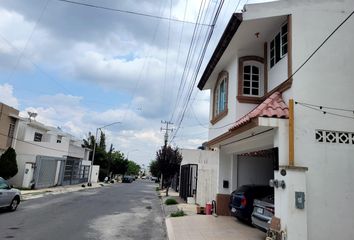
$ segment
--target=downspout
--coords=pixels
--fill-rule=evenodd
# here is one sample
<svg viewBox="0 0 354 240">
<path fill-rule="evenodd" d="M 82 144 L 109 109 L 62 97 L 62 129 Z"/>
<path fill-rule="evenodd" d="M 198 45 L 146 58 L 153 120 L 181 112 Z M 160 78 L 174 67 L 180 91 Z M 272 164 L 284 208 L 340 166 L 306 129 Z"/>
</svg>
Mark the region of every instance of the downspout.
<svg viewBox="0 0 354 240">
<path fill-rule="evenodd" d="M 294 101 L 293 99 L 289 99 L 289 158 L 288 165 L 290 166 L 294 166 Z"/>
</svg>

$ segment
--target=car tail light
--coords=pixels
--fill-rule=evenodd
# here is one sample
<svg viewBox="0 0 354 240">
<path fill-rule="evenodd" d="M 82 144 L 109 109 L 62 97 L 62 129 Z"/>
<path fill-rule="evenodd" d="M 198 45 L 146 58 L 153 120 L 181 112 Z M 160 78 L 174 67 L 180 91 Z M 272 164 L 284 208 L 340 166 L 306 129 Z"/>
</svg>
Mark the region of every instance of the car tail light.
<svg viewBox="0 0 354 240">
<path fill-rule="evenodd" d="M 265 208 L 265 209 L 274 214 L 274 209 L 272 208 Z"/>
<path fill-rule="evenodd" d="M 245 197 L 246 196 L 242 196 L 241 201 L 241 205 L 242 207 L 246 207 L 247 201 Z"/>
</svg>

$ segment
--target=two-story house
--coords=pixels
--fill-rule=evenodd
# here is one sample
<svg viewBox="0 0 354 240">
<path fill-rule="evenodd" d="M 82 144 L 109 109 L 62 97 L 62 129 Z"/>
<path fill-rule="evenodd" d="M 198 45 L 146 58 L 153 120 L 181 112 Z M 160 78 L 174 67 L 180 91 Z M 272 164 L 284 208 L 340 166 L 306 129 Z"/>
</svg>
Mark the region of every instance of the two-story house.
<svg viewBox="0 0 354 240">
<path fill-rule="evenodd" d="M 18 110 L 0 102 L 0 155 L 10 147 L 13 147 L 14 137 L 14 136 L 16 129 L 16 124 L 18 117 L 19 112 Z"/>
<path fill-rule="evenodd" d="M 10 181 L 13 185 L 24 187 L 34 187 L 38 188 L 59 185 L 75 184 L 88 181 L 89 173 L 91 166 L 91 161 L 88 160 L 90 150 L 82 147 L 82 141 L 75 138 L 69 134 L 64 132 L 60 129 L 44 125 L 32 118 L 20 118 L 18 124 L 18 129 L 14 144 L 17 155 L 18 173 Z"/>
<path fill-rule="evenodd" d="M 275 216 L 281 220 L 281 229 L 286 239 L 328 239 L 334 237 L 341 239 L 354 239 L 354 214 L 351 210 L 354 199 L 354 121 L 354 79 L 353 57 L 354 53 L 354 19 L 351 15 L 354 8 L 354 2 L 349 0 L 337 1 L 317 0 L 313 1 L 297 0 L 288 0 L 246 5 L 243 12 L 233 14 L 197 85 L 200 90 L 209 90 L 211 94 L 209 136 L 208 146 L 219 153 L 218 174 L 216 188 L 217 213 L 227 215 L 230 193 L 238 187 L 247 184 L 269 184 L 269 180 L 277 180 L 279 184 L 274 187 L 275 199 Z"/>
</svg>

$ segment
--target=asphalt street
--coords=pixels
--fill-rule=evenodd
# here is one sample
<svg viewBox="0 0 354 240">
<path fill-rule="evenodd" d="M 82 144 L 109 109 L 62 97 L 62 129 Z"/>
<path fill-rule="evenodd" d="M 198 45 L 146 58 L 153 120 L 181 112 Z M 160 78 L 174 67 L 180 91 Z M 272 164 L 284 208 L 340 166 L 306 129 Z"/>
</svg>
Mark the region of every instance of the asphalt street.
<svg viewBox="0 0 354 240">
<path fill-rule="evenodd" d="M 167 239 L 164 220 L 159 199 L 155 190 L 156 185 L 147 180 L 138 180 L 132 183 L 115 184 L 95 189 L 87 189 L 83 191 L 46 196 L 22 202 L 16 212 L 12 212 L 0 211 L 0 239 L 37 240 L 69 240 L 92 239 L 105 240 L 122 239 L 126 240 L 137 239 Z"/>
</svg>

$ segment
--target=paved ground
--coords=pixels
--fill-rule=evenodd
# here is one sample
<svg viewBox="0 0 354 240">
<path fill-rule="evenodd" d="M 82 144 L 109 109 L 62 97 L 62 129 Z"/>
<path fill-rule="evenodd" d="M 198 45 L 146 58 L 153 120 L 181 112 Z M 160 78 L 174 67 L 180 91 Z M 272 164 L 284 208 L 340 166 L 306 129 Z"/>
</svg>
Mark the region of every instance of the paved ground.
<svg viewBox="0 0 354 240">
<path fill-rule="evenodd" d="M 174 218 L 167 218 L 166 223 L 168 232 L 169 240 L 236 240 L 265 240 L 265 233 L 261 232 L 261 231 L 241 223 L 232 217 L 226 217 L 222 216 L 216 217 L 209 215 L 193 215 L 189 216 Z"/>
<path fill-rule="evenodd" d="M 171 189 L 169 192 L 169 197 L 165 197 L 165 191 L 160 191 L 163 201 L 169 198 L 173 198 L 180 204 L 167 206 L 163 203 L 163 207 L 166 218 L 166 224 L 169 240 L 236 240 L 264 240 L 266 236 L 264 233 L 257 229 L 239 222 L 236 218 L 222 216 L 216 217 L 209 215 L 196 215 L 196 205 L 183 203 L 183 200 L 178 197 L 178 194 Z M 171 213 L 178 210 L 183 210 L 187 215 L 183 217 L 178 217 L 174 218 L 170 217 Z"/>
<path fill-rule="evenodd" d="M 122 239 L 126 240 L 137 239 L 167 239 L 165 226 L 159 199 L 155 191 L 155 184 L 147 181 L 139 180 L 130 184 L 115 184 L 99 188 L 82 191 L 53 195 L 45 196 L 41 198 L 29 200 L 22 203 L 16 212 L 9 213 L 4 211 L 0 212 L 0 239 L 39 240 L 67 240 L 96 239 L 101 240 Z"/>
</svg>

